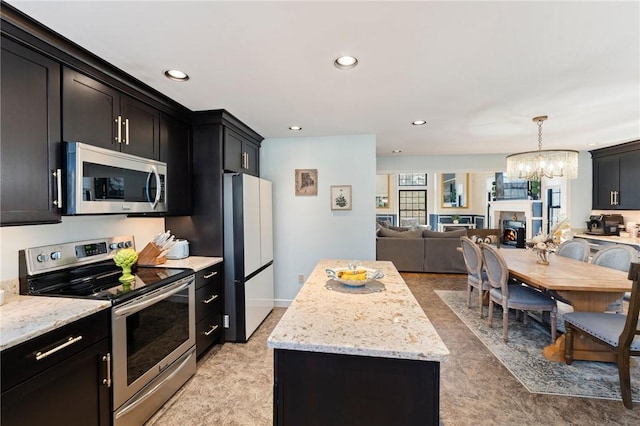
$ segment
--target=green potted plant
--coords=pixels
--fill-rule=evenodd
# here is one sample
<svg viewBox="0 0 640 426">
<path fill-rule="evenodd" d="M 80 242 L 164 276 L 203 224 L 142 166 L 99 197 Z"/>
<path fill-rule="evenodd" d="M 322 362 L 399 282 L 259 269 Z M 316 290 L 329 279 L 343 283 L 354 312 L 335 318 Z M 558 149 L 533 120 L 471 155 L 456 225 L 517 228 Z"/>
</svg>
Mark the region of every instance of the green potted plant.
<svg viewBox="0 0 640 426">
<path fill-rule="evenodd" d="M 460 216 L 458 215 L 453 215 L 452 218 L 452 220 L 454 224 L 458 224 L 460 219 Z"/>
</svg>

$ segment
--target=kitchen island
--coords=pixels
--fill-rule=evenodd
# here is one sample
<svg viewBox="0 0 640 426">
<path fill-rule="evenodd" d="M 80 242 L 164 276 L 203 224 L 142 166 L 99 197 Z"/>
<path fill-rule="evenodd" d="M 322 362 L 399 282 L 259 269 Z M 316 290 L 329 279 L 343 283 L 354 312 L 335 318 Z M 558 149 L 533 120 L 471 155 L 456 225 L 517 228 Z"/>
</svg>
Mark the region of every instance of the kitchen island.
<svg viewBox="0 0 640 426">
<path fill-rule="evenodd" d="M 381 270 L 385 277 L 362 289 L 349 288 L 327 278 L 325 269 L 347 267 L 349 260 L 321 260 L 317 265 L 269 337 L 266 345 L 274 350 L 274 425 L 299 425 L 356 424 L 379 425 L 399 424 L 406 425 L 437 425 L 439 421 L 439 397 L 440 363 L 445 360 L 449 352 L 391 261 L 363 261 L 361 266 Z"/>
</svg>

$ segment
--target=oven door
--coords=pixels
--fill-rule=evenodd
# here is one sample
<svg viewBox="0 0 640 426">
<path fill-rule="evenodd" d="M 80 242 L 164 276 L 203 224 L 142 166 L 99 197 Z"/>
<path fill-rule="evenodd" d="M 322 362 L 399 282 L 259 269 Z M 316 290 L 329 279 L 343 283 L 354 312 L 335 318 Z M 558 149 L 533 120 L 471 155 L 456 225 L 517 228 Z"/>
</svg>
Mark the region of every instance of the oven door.
<svg viewBox="0 0 640 426">
<path fill-rule="evenodd" d="M 195 293 L 194 284 L 195 276 L 192 275 L 113 308 L 112 329 L 114 409 L 117 409 L 159 375 L 169 368 L 177 360 L 195 345 Z"/>
</svg>

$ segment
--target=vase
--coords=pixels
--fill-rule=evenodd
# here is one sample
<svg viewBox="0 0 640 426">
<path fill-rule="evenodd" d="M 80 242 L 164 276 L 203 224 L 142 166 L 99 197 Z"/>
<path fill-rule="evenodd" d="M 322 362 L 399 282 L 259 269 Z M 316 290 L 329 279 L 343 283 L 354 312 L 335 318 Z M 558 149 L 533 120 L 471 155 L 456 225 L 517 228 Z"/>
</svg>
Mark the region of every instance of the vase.
<svg viewBox="0 0 640 426">
<path fill-rule="evenodd" d="M 547 255 L 547 252 L 543 250 L 538 250 L 536 251 L 538 258 L 537 263 L 543 265 L 548 265 L 549 263 Z"/>
</svg>

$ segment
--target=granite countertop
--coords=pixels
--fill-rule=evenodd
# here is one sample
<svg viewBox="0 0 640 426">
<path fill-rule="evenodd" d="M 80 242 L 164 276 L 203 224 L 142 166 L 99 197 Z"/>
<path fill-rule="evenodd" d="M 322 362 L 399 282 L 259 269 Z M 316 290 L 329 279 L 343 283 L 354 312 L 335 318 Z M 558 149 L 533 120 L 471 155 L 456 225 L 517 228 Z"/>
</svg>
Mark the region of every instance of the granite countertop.
<svg viewBox="0 0 640 426">
<path fill-rule="evenodd" d="M 168 259 L 165 263 L 161 264 L 155 265 L 156 267 L 179 268 L 186 268 L 194 270 L 196 272 L 206 268 L 213 265 L 223 262 L 223 258 L 219 257 L 208 257 L 194 256 L 190 256 L 183 259 L 178 259 L 172 260 Z"/>
<path fill-rule="evenodd" d="M 613 235 L 595 235 L 579 233 L 574 235 L 574 237 L 595 240 L 606 242 L 610 242 L 614 243 L 631 245 L 637 247 L 635 248 L 640 248 L 640 238 L 624 237 L 617 236 Z"/>
<path fill-rule="evenodd" d="M 449 353 L 440 337 L 392 263 L 387 261 L 363 261 L 361 266 L 381 270 L 385 276 L 379 280 L 386 287 L 384 291 L 359 294 L 352 294 L 325 288 L 328 280 L 325 269 L 346 267 L 350 260 L 324 260 L 319 262 L 269 337 L 267 343 L 269 348 L 341 354 L 429 361 L 444 361 Z"/>
<path fill-rule="evenodd" d="M 0 306 L 0 350 L 4 350 L 33 338 L 37 337 L 55 329 L 97 312 L 111 307 L 111 301 L 103 301 L 73 298 L 17 295 L 7 294 L 4 304 Z"/>
</svg>

